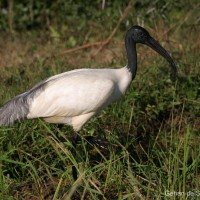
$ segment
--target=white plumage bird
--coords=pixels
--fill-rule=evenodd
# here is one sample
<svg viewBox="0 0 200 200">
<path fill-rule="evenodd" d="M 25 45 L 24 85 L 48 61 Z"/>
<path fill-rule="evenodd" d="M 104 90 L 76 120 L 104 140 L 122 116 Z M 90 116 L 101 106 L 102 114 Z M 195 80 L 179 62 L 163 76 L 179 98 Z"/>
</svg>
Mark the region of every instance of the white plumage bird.
<svg viewBox="0 0 200 200">
<path fill-rule="evenodd" d="M 0 125 L 8 125 L 14 123 L 16 120 L 37 118 L 41 118 L 50 123 L 54 123 L 71 125 L 75 131 L 79 131 L 87 121 L 99 111 L 119 98 L 125 93 L 133 78 L 135 77 L 137 69 L 137 62 L 136 43 L 142 43 L 149 46 L 160 54 L 169 62 L 172 67 L 175 76 L 177 71 L 175 64 L 170 56 L 167 52 L 158 42 L 154 40 L 144 28 L 136 25 L 127 31 L 125 39 L 125 44 L 127 53 L 128 63 L 125 67 L 118 69 L 82 69 L 74 70 L 53 76 L 43 81 L 28 91 L 17 96 L 5 104 L 0 109 Z"/>
</svg>

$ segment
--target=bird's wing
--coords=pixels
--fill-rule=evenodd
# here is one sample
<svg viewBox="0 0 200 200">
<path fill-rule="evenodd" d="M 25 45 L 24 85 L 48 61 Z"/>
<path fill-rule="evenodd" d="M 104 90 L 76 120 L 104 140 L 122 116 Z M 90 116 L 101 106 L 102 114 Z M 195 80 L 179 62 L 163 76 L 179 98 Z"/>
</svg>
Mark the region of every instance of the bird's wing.
<svg viewBox="0 0 200 200">
<path fill-rule="evenodd" d="M 61 116 L 72 117 L 91 112 L 96 112 L 104 107 L 112 101 L 113 95 L 115 88 L 115 82 L 107 78 L 101 77 L 97 77 L 92 75 L 86 76 L 84 73 L 83 75 L 79 74 L 74 75 L 66 76 L 56 79 L 52 79 L 48 82 L 46 82 L 45 88 L 37 95 L 34 97 L 30 103 L 29 113 L 27 117 L 30 118 L 42 117 Z"/>
</svg>

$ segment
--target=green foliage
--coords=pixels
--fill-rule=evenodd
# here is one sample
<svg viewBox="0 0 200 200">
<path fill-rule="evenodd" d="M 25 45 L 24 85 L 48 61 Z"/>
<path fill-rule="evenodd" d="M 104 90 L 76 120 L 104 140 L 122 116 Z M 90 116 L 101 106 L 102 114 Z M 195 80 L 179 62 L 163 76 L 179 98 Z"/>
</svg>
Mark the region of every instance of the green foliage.
<svg viewBox="0 0 200 200">
<path fill-rule="evenodd" d="M 104 23 L 108 18 L 113 17 L 109 20 L 115 19 L 115 22 L 119 18 L 120 14 L 120 10 L 127 1 L 105 1 L 105 8 L 102 8 L 102 1 L 98 0 L 94 1 L 85 1 L 63 0 L 53 1 L 47 0 L 43 1 L 23 0 L 21 1 L 14 1 L 12 11 L 14 15 L 14 29 L 17 30 L 27 29 L 34 28 L 49 28 L 49 25 L 59 27 L 63 26 L 65 23 L 65 26 L 76 26 L 77 30 L 79 30 L 88 23 L 90 23 L 95 20 Z M 7 0 L 3 0 L 1 6 L 1 13 L 0 18 L 1 22 L 0 30 L 8 30 L 9 26 L 7 22 L 10 13 L 8 12 L 9 4 Z"/>
<path fill-rule="evenodd" d="M 9 12 L 9 2 L 12 2 L 12 1 L 2 0 L 0 7 L 0 30 L 2 31 L 9 30 L 9 18 L 13 18 L 13 29 L 18 31 L 21 30 L 27 30 L 35 28 L 41 29 L 45 30 L 51 26 L 55 26 L 59 30 L 62 28 L 76 27 L 77 32 L 78 31 L 82 30 L 85 26 L 94 22 L 98 22 L 100 24 L 105 26 L 107 30 L 111 29 L 115 26 L 128 2 L 123 0 L 118 1 L 106 0 L 105 1 L 105 4 L 103 4 L 104 1 L 98 0 L 93 1 L 65 0 L 59 0 L 55 1 L 47 0 L 43 1 L 25 0 L 13 0 L 13 6 L 12 7 L 11 12 Z M 169 23 L 173 22 L 182 16 L 187 12 L 195 8 L 195 1 L 175 1 L 171 0 L 169 1 L 163 0 L 155 1 L 145 0 L 140 1 L 134 1 L 134 5 L 126 22 L 127 25 L 134 22 L 135 23 L 137 19 L 150 23 L 154 21 L 159 17 Z M 192 19 L 197 22 L 198 19 Z"/>
</svg>

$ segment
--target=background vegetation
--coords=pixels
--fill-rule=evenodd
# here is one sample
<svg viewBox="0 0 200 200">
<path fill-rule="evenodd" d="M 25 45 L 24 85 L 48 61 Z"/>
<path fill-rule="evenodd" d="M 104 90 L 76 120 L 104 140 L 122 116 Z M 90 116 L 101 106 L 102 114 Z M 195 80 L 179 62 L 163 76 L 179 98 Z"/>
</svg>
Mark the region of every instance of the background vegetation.
<svg viewBox="0 0 200 200">
<path fill-rule="evenodd" d="M 108 140 L 113 144 L 105 151 L 88 145 L 84 140 L 77 148 L 77 155 L 72 155 L 70 141 L 62 142 L 63 138 L 70 135 L 72 131 L 70 127 L 59 128 L 39 120 L 26 120 L 9 127 L 0 127 L 0 199 L 129 199 L 197 199 L 200 195 L 200 137 L 199 133 L 200 125 L 200 62 L 199 55 L 200 45 L 199 34 L 200 30 L 199 17 L 200 4 L 197 0 L 169 1 L 162 0 L 156 1 L 144 0 L 140 1 L 134 0 L 131 5 L 128 1 L 95 0 L 82 1 L 76 0 L 37 1 L 29 0 L 0 0 L 0 105 L 22 92 L 28 89 L 41 80 L 58 73 L 78 68 L 114 68 L 126 65 L 126 56 L 123 39 L 128 28 L 135 24 L 142 24 L 169 51 L 177 64 L 179 72 L 179 77 L 175 83 L 170 80 L 169 73 L 170 69 L 166 61 L 143 45 L 138 45 L 138 73 L 129 90 L 123 99 L 110 106 L 89 122 L 80 133 L 80 135 L 94 135 L 106 133 Z M 77 168 L 79 177 L 77 181 L 73 180 L 71 171 L 73 164 Z M 100 46 L 108 39 L 106 45 Z M 77 49 L 81 45 L 82 50 Z"/>
</svg>

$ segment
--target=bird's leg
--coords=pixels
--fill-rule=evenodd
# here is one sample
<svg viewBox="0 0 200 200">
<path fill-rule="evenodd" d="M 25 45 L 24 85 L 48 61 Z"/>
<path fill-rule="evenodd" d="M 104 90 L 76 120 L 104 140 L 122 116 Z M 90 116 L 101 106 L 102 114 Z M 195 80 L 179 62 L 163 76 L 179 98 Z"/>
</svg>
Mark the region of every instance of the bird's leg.
<svg viewBox="0 0 200 200">
<path fill-rule="evenodd" d="M 73 145 L 72 148 L 71 152 L 74 158 L 75 156 L 76 158 L 77 153 L 76 155 L 77 140 L 77 134 L 76 133 L 72 135 L 74 135 L 74 136 L 71 141 L 72 145 Z M 78 177 L 76 168 L 73 164 L 72 169 L 72 175 L 74 179 L 74 181 L 77 180 L 77 176 Z"/>
<path fill-rule="evenodd" d="M 76 148 L 77 150 L 77 144 L 80 139 L 76 132 L 73 131 L 73 135 L 71 137 L 67 137 L 67 138 L 71 143 L 72 144 L 71 151 L 72 156 L 76 159 L 77 155 Z M 72 169 L 72 174 L 74 181 L 76 181 L 78 176 L 77 174 L 77 170 L 75 166 L 73 164 Z"/>
<path fill-rule="evenodd" d="M 71 153 L 73 157 L 76 157 L 77 156 L 76 151 L 77 144 L 80 139 L 76 132 L 73 131 L 73 135 L 70 137 L 68 137 L 66 138 L 59 134 L 58 128 L 59 129 L 63 128 L 64 124 L 58 124 L 55 129 L 55 135 L 59 140 L 59 141 L 64 143 L 65 141 L 66 143 L 66 139 L 70 141 L 72 145 L 71 149 Z M 72 175 L 74 179 L 74 181 L 77 180 L 77 171 L 75 166 L 73 164 L 72 169 Z"/>
<path fill-rule="evenodd" d="M 71 143 L 72 144 L 71 153 L 74 158 L 78 157 L 77 156 L 77 152 L 76 151 L 78 142 L 81 140 L 77 133 L 74 131 L 73 130 L 73 134 L 72 136 L 67 138 Z M 76 167 L 73 165 L 72 168 L 72 174 L 74 181 L 76 181 L 78 176 Z"/>
</svg>

